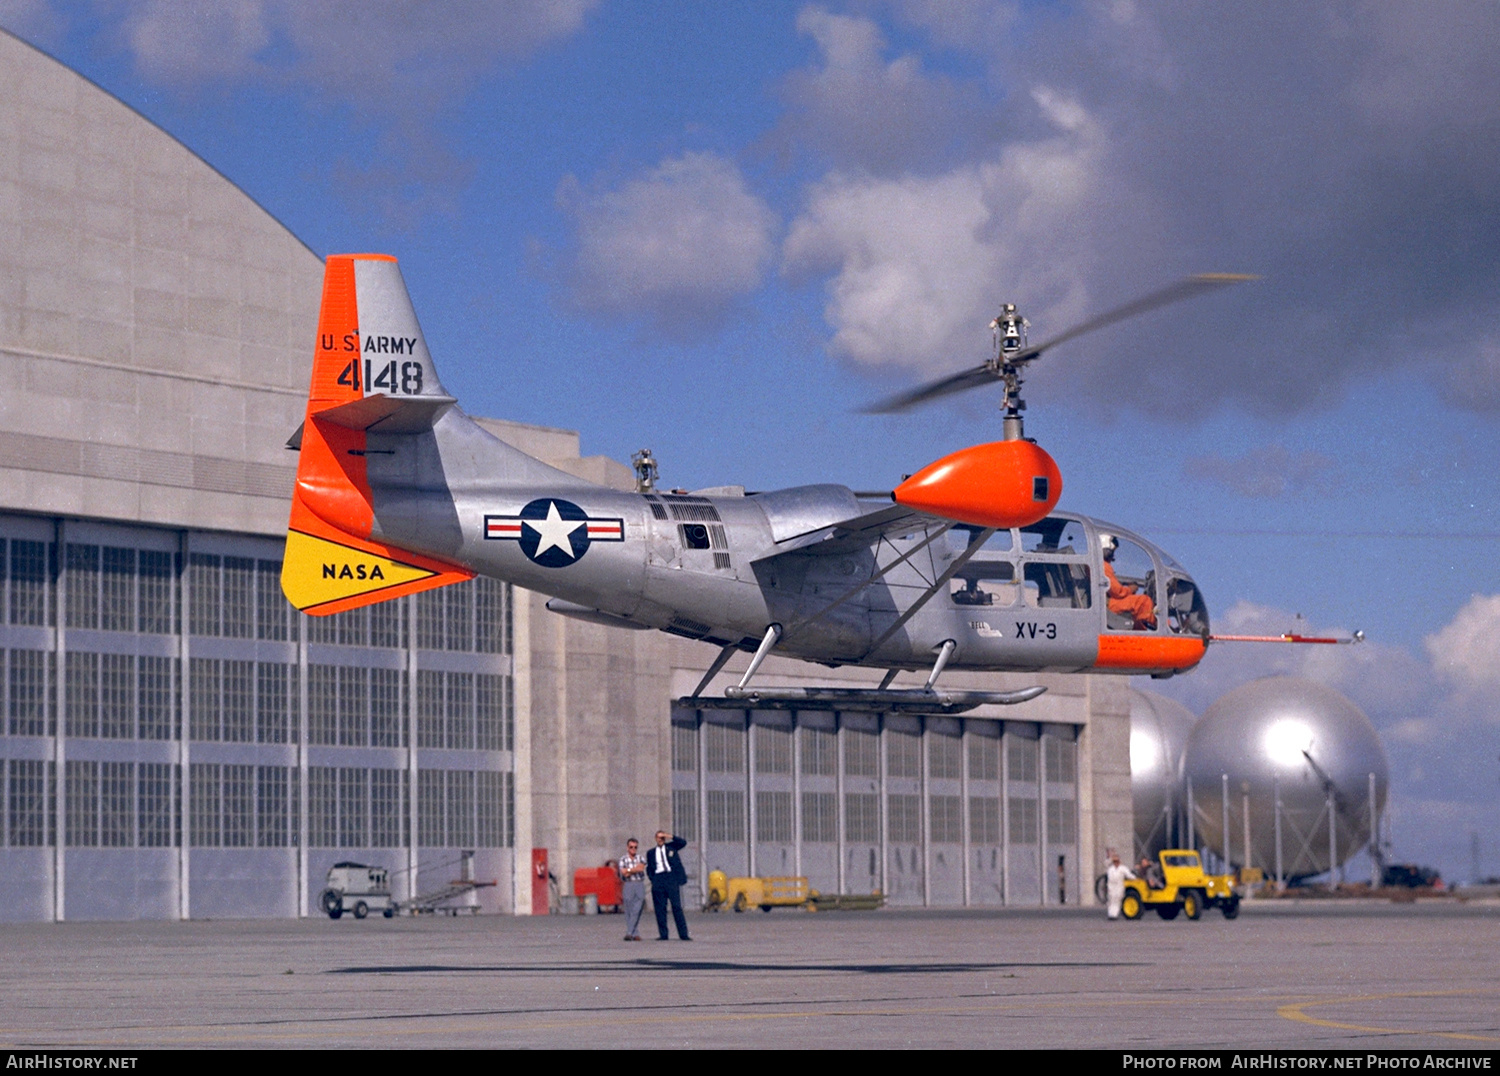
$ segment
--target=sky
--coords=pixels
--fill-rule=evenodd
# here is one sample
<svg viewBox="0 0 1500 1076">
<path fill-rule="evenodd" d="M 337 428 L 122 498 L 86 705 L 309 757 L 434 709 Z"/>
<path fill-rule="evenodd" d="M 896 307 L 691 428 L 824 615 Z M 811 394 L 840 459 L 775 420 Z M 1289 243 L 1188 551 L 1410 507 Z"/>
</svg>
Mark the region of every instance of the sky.
<svg viewBox="0 0 1500 1076">
<path fill-rule="evenodd" d="M 987 389 L 897 417 L 860 413 L 882 395 L 984 361 L 998 304 L 1017 302 L 1039 342 L 1090 315 L 1197 271 L 1253 273 L 1261 279 L 1144 316 L 1047 352 L 1027 380 L 1027 431 L 1056 457 L 1065 479 L 1060 507 L 1116 521 L 1167 548 L 1199 581 L 1220 632 L 1365 630 L 1360 647 L 1215 646 L 1199 670 L 1170 682 L 1139 682 L 1201 710 L 1233 686 L 1267 674 L 1308 675 L 1346 692 L 1377 726 L 1391 760 L 1393 853 L 1467 882 L 1477 834 L 1481 874 L 1500 875 L 1500 156 L 1500 6 L 1482 2 L 1065 3 L 999 0 L 714 4 L 612 0 L 384 2 L 353 0 L 0 0 L 0 24 L 86 75 L 184 142 L 321 254 L 376 250 L 398 256 L 444 383 L 470 412 L 581 431 L 584 452 L 622 459 L 650 446 L 669 486 L 774 488 L 822 480 L 881 490 L 958 447 L 999 437 L 998 394 Z"/>
</svg>

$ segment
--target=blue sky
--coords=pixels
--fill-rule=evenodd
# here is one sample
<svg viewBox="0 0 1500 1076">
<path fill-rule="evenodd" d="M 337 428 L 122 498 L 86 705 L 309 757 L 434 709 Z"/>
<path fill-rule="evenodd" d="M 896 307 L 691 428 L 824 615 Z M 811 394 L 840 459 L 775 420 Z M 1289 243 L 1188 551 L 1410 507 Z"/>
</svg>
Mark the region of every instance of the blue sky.
<svg viewBox="0 0 1500 1076">
<path fill-rule="evenodd" d="M 1480 832 L 1485 873 L 1500 873 L 1500 451 L 1500 8 L 1485 3 L 1041 4 L 986 1 L 729 5 L 606 2 L 411 4 L 0 0 L 0 22 L 138 108 L 237 183 L 319 253 L 374 249 L 398 255 L 445 382 L 473 412 L 581 430 L 584 451 L 621 458 L 650 445 L 670 485 L 767 488 L 823 480 L 881 489 L 955 448 L 999 435 L 992 392 L 893 418 L 859 415 L 859 406 L 895 389 L 984 360 L 995 306 L 1014 300 L 1031 319 L 1034 340 L 1191 271 L 1257 272 L 1262 280 L 1147 316 L 1048 353 L 1029 382 L 1028 431 L 1058 458 L 1066 484 L 1061 507 L 1109 518 L 1157 540 L 1198 577 L 1221 630 L 1366 629 L 1371 642 L 1335 653 L 1219 647 L 1195 674 L 1162 686 L 1197 709 L 1245 679 L 1278 671 L 1315 675 L 1350 695 L 1378 724 L 1392 759 L 1396 853 L 1469 877 L 1469 833 Z"/>
</svg>

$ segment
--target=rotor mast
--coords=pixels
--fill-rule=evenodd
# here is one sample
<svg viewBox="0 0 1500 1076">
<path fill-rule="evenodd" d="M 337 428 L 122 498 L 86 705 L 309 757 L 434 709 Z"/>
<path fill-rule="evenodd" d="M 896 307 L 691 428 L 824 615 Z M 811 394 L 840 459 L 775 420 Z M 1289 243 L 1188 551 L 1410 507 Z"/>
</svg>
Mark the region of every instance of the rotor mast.
<svg viewBox="0 0 1500 1076">
<path fill-rule="evenodd" d="M 1003 440 L 1025 440 L 1023 412 L 1027 408 L 1021 394 L 1021 364 L 1012 359 L 1026 350 L 1029 322 L 1019 313 L 1015 304 L 1005 303 L 991 325 L 994 343 L 994 353 L 989 366 L 1003 384 L 1004 393 L 1001 405 L 1003 412 Z"/>
</svg>

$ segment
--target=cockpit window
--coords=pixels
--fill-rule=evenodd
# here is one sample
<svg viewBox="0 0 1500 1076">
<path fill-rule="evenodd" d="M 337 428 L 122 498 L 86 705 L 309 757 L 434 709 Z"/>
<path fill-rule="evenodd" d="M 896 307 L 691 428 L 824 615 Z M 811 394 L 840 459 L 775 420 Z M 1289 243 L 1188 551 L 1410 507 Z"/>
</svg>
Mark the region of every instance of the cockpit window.
<svg viewBox="0 0 1500 1076">
<path fill-rule="evenodd" d="M 1027 553 L 1058 554 L 1083 554 L 1087 549 L 1087 541 L 1081 524 L 1074 520 L 1055 517 L 1049 517 L 1020 530 L 1022 550 Z"/>
<path fill-rule="evenodd" d="M 1184 575 L 1169 574 L 1166 583 L 1167 593 L 1166 602 L 1168 613 L 1168 624 L 1174 633 L 1196 635 L 1206 637 L 1210 634 L 1209 614 L 1201 594 L 1193 581 Z"/>
<path fill-rule="evenodd" d="M 1008 530 L 999 530 L 990 536 L 975 554 L 975 558 L 984 557 L 990 554 L 1008 554 L 1012 548 L 1012 533 Z M 981 528 L 964 525 L 957 525 L 950 529 L 947 536 L 950 551 L 955 554 L 962 553 L 977 534 L 982 533 Z"/>
<path fill-rule="evenodd" d="M 1102 531 L 1100 537 L 1103 556 L 1105 580 L 1108 586 L 1106 622 L 1110 631 L 1154 631 L 1158 624 L 1158 598 L 1155 566 L 1149 553 L 1137 542 Z"/>
<path fill-rule="evenodd" d="M 1028 604 L 1041 608 L 1066 608 L 1085 609 L 1091 606 L 1090 570 L 1087 564 L 1079 562 L 1035 562 L 1024 564 L 1024 582 Z"/>
</svg>

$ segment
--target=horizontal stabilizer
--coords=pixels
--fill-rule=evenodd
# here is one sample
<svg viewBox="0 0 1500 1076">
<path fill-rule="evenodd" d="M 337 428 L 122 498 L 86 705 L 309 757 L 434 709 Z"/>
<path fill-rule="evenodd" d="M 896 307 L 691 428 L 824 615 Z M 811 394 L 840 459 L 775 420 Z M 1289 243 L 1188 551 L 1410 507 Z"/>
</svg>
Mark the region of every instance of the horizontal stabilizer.
<svg viewBox="0 0 1500 1076">
<path fill-rule="evenodd" d="M 430 429 L 438 416 L 457 400 L 450 396 L 397 397 L 373 395 L 328 408 L 317 413 L 316 420 L 323 422 L 329 422 L 347 429 L 380 433 L 418 433 Z"/>
<path fill-rule="evenodd" d="M 289 601 L 302 612 L 316 616 L 327 615 L 470 579 L 473 573 L 376 542 L 336 534 L 320 526 L 321 535 L 294 529 L 288 531 L 282 570 L 282 589 Z"/>
<path fill-rule="evenodd" d="M 807 688 L 727 688 L 724 698 L 696 697 L 680 700 L 682 705 L 704 709 L 725 708 L 743 708 L 748 704 L 767 709 L 830 710 L 915 713 L 962 713 L 982 705 L 1014 705 L 1034 699 L 1047 691 L 1042 685 L 1010 691 L 850 689 L 813 687 Z"/>
</svg>

